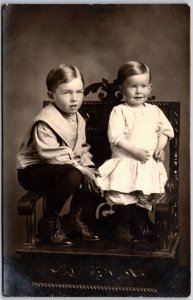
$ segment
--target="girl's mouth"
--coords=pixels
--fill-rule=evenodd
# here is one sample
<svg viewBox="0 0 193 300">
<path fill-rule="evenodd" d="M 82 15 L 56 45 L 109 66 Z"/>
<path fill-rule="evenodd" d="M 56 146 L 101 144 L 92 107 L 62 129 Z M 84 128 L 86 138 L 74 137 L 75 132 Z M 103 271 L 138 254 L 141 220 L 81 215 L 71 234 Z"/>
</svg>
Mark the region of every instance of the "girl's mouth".
<svg viewBox="0 0 193 300">
<path fill-rule="evenodd" d="M 135 100 L 142 100 L 144 98 L 142 97 L 134 97 Z"/>
</svg>

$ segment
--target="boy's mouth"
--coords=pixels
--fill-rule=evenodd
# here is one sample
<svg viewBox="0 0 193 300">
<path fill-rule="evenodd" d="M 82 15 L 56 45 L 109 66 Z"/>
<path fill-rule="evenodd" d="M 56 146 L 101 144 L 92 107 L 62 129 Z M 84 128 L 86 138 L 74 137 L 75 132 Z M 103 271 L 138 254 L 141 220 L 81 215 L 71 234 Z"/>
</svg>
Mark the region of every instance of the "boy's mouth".
<svg viewBox="0 0 193 300">
<path fill-rule="evenodd" d="M 71 105 L 70 108 L 77 108 L 79 106 L 77 105 Z"/>
</svg>

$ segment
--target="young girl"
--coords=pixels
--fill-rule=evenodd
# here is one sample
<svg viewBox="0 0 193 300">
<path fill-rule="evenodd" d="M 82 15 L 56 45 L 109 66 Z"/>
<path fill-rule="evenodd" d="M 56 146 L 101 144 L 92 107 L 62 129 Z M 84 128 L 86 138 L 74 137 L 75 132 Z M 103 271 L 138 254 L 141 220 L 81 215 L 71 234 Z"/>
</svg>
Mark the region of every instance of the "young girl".
<svg viewBox="0 0 193 300">
<path fill-rule="evenodd" d="M 69 237 L 75 237 L 88 240 L 98 240 L 99 238 L 90 231 L 82 216 L 89 205 L 91 191 L 97 192 L 96 176 L 100 173 L 95 169 L 94 164 L 91 160 L 92 156 L 89 152 L 89 147 L 86 143 L 85 132 L 85 121 L 78 112 L 83 100 L 84 79 L 79 70 L 74 66 L 62 64 L 50 71 L 47 76 L 46 81 L 48 91 L 48 95 L 51 101 L 35 118 L 21 145 L 17 158 L 18 179 L 21 185 L 27 190 L 37 192 L 43 191 L 46 198 L 46 209 L 44 217 L 39 220 L 38 227 L 38 236 L 45 242 L 53 245 L 72 246 L 72 243 Z M 73 194 L 71 211 L 68 217 L 68 225 L 70 229 L 68 237 L 62 230 L 59 215 L 66 201 Z"/>
<path fill-rule="evenodd" d="M 164 188 L 167 178 L 166 171 L 162 162 L 164 159 L 164 149 L 169 138 L 173 138 L 174 133 L 171 125 L 162 111 L 157 106 L 146 103 L 152 87 L 151 80 L 151 74 L 149 68 L 142 63 L 135 61 L 130 61 L 122 66 L 118 71 L 117 82 L 123 95 L 126 97 L 126 102 L 114 107 L 109 117 L 108 136 L 112 153 L 112 157 L 103 164 L 99 169 L 102 178 L 98 178 L 98 182 L 108 203 L 111 205 L 118 204 L 124 206 L 125 218 L 130 219 L 130 223 L 134 223 L 135 230 L 131 233 L 141 238 L 152 236 L 154 228 L 148 217 L 148 211 L 152 211 L 152 202 L 154 194 L 160 193 L 164 193 Z"/>
</svg>

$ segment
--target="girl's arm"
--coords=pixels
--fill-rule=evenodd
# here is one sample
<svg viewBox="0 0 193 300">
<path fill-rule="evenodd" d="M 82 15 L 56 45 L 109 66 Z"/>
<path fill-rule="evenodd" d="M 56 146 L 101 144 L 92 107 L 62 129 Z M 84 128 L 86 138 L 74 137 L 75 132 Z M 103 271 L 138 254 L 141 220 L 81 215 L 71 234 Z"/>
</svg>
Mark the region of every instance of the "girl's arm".
<svg viewBox="0 0 193 300">
<path fill-rule="evenodd" d="M 133 145 L 124 138 L 122 138 L 118 141 L 117 146 L 120 148 L 126 151 L 133 156 L 138 160 L 144 163 L 145 162 L 150 158 L 150 154 L 149 151 L 141 148 L 138 148 Z"/>
<path fill-rule="evenodd" d="M 168 140 L 168 137 L 165 135 L 161 133 L 158 137 L 158 141 L 156 149 L 154 155 L 155 159 L 159 161 L 163 161 L 165 157 L 165 152 L 164 150 Z"/>
<path fill-rule="evenodd" d="M 159 161 L 163 161 L 165 157 L 165 152 L 164 150 L 168 140 L 174 137 L 174 131 L 171 124 L 161 109 L 156 106 L 155 105 L 155 109 L 157 109 L 158 115 L 157 123 L 158 127 L 158 140 L 156 149 L 154 155 L 155 159 Z"/>
<path fill-rule="evenodd" d="M 124 110 L 122 105 L 119 105 L 114 107 L 110 115 L 108 129 L 108 134 L 109 142 L 114 145 L 124 150 L 134 157 L 138 160 L 142 162 L 142 163 L 147 161 L 150 157 L 150 155 L 148 151 L 142 148 L 137 148 L 128 141 L 125 136 L 125 125 L 126 127 L 124 115 Z"/>
</svg>

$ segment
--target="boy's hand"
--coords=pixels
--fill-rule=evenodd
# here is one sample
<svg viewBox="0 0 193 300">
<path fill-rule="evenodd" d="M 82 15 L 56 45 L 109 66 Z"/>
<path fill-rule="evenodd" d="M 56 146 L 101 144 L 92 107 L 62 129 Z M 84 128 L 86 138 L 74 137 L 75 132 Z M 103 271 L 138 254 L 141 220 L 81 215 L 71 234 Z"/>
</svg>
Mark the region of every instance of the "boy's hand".
<svg viewBox="0 0 193 300">
<path fill-rule="evenodd" d="M 164 161 L 165 157 L 165 151 L 162 149 L 157 148 L 155 151 L 154 156 L 154 157 L 156 160 L 161 162 Z"/>
<path fill-rule="evenodd" d="M 98 170 L 99 169 L 94 168 L 84 167 L 79 167 L 79 168 L 82 173 L 84 177 L 84 182 L 87 186 L 90 192 L 100 193 L 98 192 L 100 192 L 99 185 L 98 187 L 96 177 L 99 176 L 101 177 L 101 175 Z"/>
<path fill-rule="evenodd" d="M 101 177 L 101 175 L 98 169 L 94 167 L 95 168 L 87 167 L 88 168 L 94 173 L 96 177 L 99 176 L 97 177 Z"/>
</svg>

